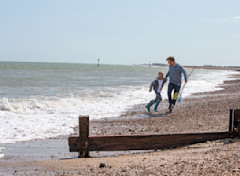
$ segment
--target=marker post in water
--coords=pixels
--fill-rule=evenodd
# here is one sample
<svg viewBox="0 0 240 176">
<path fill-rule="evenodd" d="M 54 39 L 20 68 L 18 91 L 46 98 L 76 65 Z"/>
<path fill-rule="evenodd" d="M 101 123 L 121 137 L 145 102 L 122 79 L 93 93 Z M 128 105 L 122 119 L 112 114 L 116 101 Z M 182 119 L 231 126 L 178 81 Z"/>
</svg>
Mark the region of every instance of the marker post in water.
<svg viewBox="0 0 240 176">
<path fill-rule="evenodd" d="M 100 65 L 100 59 L 98 59 L 98 68 Z"/>
</svg>

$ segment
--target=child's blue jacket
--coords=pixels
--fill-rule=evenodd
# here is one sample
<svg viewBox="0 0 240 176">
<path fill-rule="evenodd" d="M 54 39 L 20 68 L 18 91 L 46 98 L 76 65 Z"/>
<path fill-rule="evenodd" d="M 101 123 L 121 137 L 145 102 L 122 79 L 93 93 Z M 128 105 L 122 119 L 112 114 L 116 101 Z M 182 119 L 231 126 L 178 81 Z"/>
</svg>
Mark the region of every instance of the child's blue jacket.
<svg viewBox="0 0 240 176">
<path fill-rule="evenodd" d="M 150 89 L 151 91 L 153 87 L 154 90 L 156 94 L 157 92 L 159 84 L 158 81 L 158 76 L 150 85 Z M 163 82 L 162 87 L 164 86 L 165 82 L 163 79 Z M 161 88 L 161 89 L 162 89 L 163 88 Z"/>
</svg>

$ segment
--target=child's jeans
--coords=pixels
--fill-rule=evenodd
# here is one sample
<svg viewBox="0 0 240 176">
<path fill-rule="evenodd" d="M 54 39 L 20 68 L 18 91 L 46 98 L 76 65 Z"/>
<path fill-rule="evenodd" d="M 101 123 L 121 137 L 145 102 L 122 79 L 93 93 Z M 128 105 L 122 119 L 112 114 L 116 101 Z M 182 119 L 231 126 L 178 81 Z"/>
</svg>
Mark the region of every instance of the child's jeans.
<svg viewBox="0 0 240 176">
<path fill-rule="evenodd" d="M 160 93 L 158 92 L 155 93 L 156 95 L 154 102 L 154 103 L 162 101 L 162 98 Z"/>
</svg>

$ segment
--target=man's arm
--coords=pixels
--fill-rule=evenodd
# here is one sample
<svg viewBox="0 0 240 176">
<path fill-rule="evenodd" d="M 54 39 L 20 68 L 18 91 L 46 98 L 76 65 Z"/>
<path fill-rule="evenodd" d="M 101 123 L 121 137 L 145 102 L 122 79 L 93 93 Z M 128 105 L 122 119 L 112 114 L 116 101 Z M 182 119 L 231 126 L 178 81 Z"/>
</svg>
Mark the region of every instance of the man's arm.
<svg viewBox="0 0 240 176">
<path fill-rule="evenodd" d="M 167 80 L 167 76 L 168 78 L 170 74 L 170 70 L 169 70 L 166 75 L 164 79 L 164 82 L 168 81 Z"/>
<path fill-rule="evenodd" d="M 170 73 L 170 69 L 167 73 L 165 78 L 169 77 Z"/>
<path fill-rule="evenodd" d="M 184 74 L 185 82 L 186 84 L 188 80 L 188 76 L 185 70 L 181 65 L 180 68 L 183 74 Z"/>
</svg>

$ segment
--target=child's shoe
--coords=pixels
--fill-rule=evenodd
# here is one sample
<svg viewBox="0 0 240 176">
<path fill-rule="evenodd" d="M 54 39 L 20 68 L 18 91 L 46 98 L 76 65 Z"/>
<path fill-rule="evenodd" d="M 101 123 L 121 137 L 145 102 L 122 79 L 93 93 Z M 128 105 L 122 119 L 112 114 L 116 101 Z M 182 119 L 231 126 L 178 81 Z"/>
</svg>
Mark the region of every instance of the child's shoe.
<svg viewBox="0 0 240 176">
<path fill-rule="evenodd" d="M 153 99 L 152 101 L 151 101 L 145 106 L 148 110 L 148 112 L 151 112 L 150 108 L 154 103 Z"/>
<path fill-rule="evenodd" d="M 157 109 L 160 102 L 161 101 L 157 101 L 155 105 L 154 111 L 157 112 L 158 112 Z"/>
</svg>

